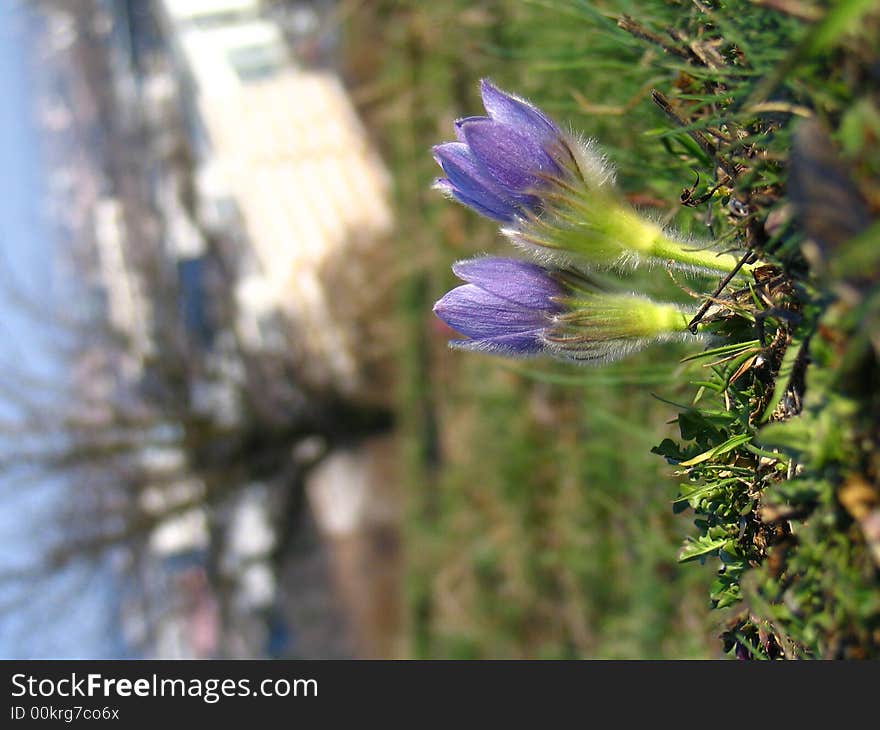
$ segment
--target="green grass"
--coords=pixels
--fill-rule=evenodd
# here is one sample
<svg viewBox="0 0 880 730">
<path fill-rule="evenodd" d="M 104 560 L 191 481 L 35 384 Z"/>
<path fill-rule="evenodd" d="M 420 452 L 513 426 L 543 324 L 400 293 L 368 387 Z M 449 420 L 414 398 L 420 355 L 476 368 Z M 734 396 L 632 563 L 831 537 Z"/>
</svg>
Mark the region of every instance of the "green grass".
<svg viewBox="0 0 880 730">
<path fill-rule="evenodd" d="M 567 16 L 515 3 L 395 4 L 379 9 L 371 20 L 382 25 L 383 50 L 372 77 L 364 70 L 362 52 L 353 42 L 351 64 L 380 89 L 378 99 L 363 106 L 370 127 L 376 134 L 394 174 L 400 231 L 396 238 L 402 260 L 411 263 L 399 287 L 400 347 L 400 408 L 405 445 L 409 507 L 405 542 L 411 655 L 428 657 L 697 657 L 717 653 L 705 609 L 709 577 L 677 565 L 676 553 L 688 525 L 671 511 L 674 486 L 662 461 L 649 452 L 670 413 L 650 392 L 674 396 L 678 351 L 668 347 L 610 368 L 582 370 L 535 361 L 513 362 L 446 350 L 447 333 L 431 318 L 431 304 L 454 283 L 448 266 L 453 260 L 476 252 L 505 250 L 491 225 L 429 190 L 437 171 L 429 147 L 450 137 L 453 118 L 480 111 L 477 80 L 484 75 L 543 104 L 560 120 L 581 128 L 585 120 L 569 96 L 571 72 L 562 77 L 532 70 L 530 61 L 512 57 L 546 50 L 555 35 L 579 39 Z M 665 156 L 665 149 L 636 132 L 602 138 L 623 164 L 634 140 Z M 523 45 L 517 40 L 536 16 L 543 18 L 542 34 Z M 595 135 L 620 126 L 616 118 L 584 130 Z M 590 17 L 575 16 L 586 35 L 579 42 L 589 44 Z M 595 93 L 580 83 L 579 91 L 600 99 L 605 92 L 597 79 Z M 353 23 L 352 41 L 362 36 L 365 18 Z"/>
<path fill-rule="evenodd" d="M 735 374 L 754 354 L 756 300 L 744 303 L 735 318 L 716 327 L 722 345 L 745 342 L 683 368 L 678 360 L 696 350 L 666 346 L 602 369 L 579 369 L 537 361 L 511 362 L 445 348 L 446 333 L 431 316 L 431 304 L 454 283 L 448 264 L 476 252 L 507 250 L 490 224 L 429 190 L 437 171 L 429 146 L 450 139 L 453 118 L 481 112 L 477 81 L 482 76 L 535 101 L 560 122 L 598 140 L 619 169 L 620 185 L 633 201 L 696 235 L 764 247 L 803 279 L 799 232 L 787 224 L 769 233 L 762 222 L 782 205 L 793 129 L 803 108 L 830 124 L 834 139 L 857 160 L 863 180 L 877 174 L 876 156 L 863 154 L 866 135 L 878 126 L 875 99 L 860 92 L 857 65 L 839 54 L 842 37 L 858 51 L 867 41 L 851 34 L 860 3 L 850 0 L 828 22 L 814 25 L 740 1 L 694 3 L 555 0 L 471 2 L 383 2 L 366 4 L 349 19 L 347 40 L 349 80 L 393 174 L 398 227 L 394 243 L 401 273 L 398 292 L 399 406 L 408 501 L 406 536 L 409 653 L 417 657 L 695 657 L 720 655 L 720 620 L 709 613 L 710 597 L 724 608 L 739 600 L 744 553 L 736 553 L 741 511 L 753 505 L 726 472 L 754 469 L 764 451 L 751 439 L 750 399 L 773 398 L 773 385 Z M 763 648 L 737 631 L 765 636 L 769 625 L 783 644 L 800 630 L 795 619 L 781 615 L 771 590 L 752 586 L 746 618 L 727 633 L 759 655 Z M 855 548 L 845 540 L 825 558 L 839 577 L 844 618 L 872 622 L 876 585 L 839 567 Z M 806 575 L 840 534 L 825 531 L 792 564 Z M 675 282 L 656 272 L 645 285 L 686 298 Z M 682 558 L 727 565 L 720 576 L 677 559 L 687 536 Z M 621 30 L 615 18 L 626 13 L 653 36 Z M 697 207 L 681 205 L 683 189 L 696 198 L 722 184 Z M 650 449 L 663 441 L 658 451 L 683 464 L 679 475 Z M 801 646 L 818 631 L 818 622 L 802 621 Z M 650 97 L 654 88 L 670 102 L 667 114 Z M 770 317 L 768 338 L 789 326 Z M 775 473 L 761 476 L 768 489 L 782 478 Z M 751 205 L 745 214 L 735 213 L 734 198 Z M 834 487 L 824 475 L 826 499 L 833 501 Z M 856 548 L 859 575 L 870 573 Z M 737 168 L 736 180 L 725 181 L 723 169 Z M 693 60 L 717 52 L 718 64 Z"/>
</svg>

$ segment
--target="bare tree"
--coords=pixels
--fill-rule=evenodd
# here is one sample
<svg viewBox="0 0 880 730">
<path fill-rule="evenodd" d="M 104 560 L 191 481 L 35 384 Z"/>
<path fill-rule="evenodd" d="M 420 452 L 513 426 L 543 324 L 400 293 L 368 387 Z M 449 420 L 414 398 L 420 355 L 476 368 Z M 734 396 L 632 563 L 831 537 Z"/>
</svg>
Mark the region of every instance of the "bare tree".
<svg viewBox="0 0 880 730">
<path fill-rule="evenodd" d="M 234 287 L 237 260 L 228 254 L 232 242 L 201 230 L 206 247 L 195 263 L 168 255 L 167 223 L 150 181 L 159 173 L 176 182 L 181 210 L 192 211 L 192 161 L 179 119 L 165 119 L 160 129 L 118 100 L 118 76 L 98 6 L 90 0 L 41 3 L 47 13 L 64 13 L 73 25 L 65 64 L 59 70 L 74 120 L 64 137 L 76 147 L 78 173 L 97 182 L 79 223 L 60 226 L 69 243 L 67 264 L 89 305 L 57 316 L 21 292 L 11 292 L 20 309 L 50 323 L 56 337 L 53 353 L 63 365 L 64 382 L 47 382 L 32 374 L 8 370 L 0 376 L 0 473 L 19 489 L 46 479 L 56 480 L 64 494 L 40 561 L 0 576 L 0 580 L 19 586 L 0 611 L 28 598 L 45 577 L 82 565 L 97 565 L 110 556 L 131 575 L 149 558 L 151 535 L 174 519 L 197 511 L 205 517 L 208 540 L 204 567 L 221 600 L 220 615 L 230 609 L 223 601 L 228 578 L 222 567 L 228 506 L 252 483 L 268 484 L 274 491 L 279 534 L 288 535 L 295 529 L 301 511 L 303 476 L 329 448 L 390 427 L 388 411 L 352 403 L 332 390 L 317 390 L 302 381 L 293 330 L 286 328 L 281 346 L 253 350 L 237 335 Z M 126 317 L 114 316 L 113 297 L 120 286 L 133 302 Z M 115 273 L 110 277 L 101 236 L 114 236 Z M 95 223 L 102 205 L 114 230 L 108 232 Z"/>
</svg>

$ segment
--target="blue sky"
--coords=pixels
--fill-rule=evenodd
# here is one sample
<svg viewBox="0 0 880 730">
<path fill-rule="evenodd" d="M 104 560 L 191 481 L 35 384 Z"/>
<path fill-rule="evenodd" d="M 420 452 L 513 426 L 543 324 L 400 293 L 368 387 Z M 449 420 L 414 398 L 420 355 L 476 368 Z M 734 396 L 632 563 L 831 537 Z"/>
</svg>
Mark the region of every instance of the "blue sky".
<svg viewBox="0 0 880 730">
<path fill-rule="evenodd" d="M 51 341 L 51 332 L 8 296 L 10 281 L 27 299 L 33 299 L 46 308 L 64 304 L 53 300 L 53 286 L 57 284 L 57 257 L 45 211 L 45 174 L 40 155 L 39 134 L 33 122 L 32 71 L 28 66 L 30 40 L 25 30 L 26 2 L 0 1 L 0 130 L 0 366 L 5 380 L 15 381 L 15 372 L 22 371 L 44 378 L 60 377 L 62 367 L 47 346 Z M 110 629 L 112 623 L 109 611 L 112 587 L 106 578 L 84 584 L 80 576 L 68 575 L 54 579 L 25 604 L 5 607 L 13 593 L 0 582 L 0 658 L 112 656 L 117 643 Z M 58 481 L 12 480 L 0 474 L 0 570 L 26 563 L 39 554 L 40 540 L 51 531 L 47 528 L 61 492 Z M 0 401 L 0 420 L 9 417 L 9 408 Z"/>
</svg>

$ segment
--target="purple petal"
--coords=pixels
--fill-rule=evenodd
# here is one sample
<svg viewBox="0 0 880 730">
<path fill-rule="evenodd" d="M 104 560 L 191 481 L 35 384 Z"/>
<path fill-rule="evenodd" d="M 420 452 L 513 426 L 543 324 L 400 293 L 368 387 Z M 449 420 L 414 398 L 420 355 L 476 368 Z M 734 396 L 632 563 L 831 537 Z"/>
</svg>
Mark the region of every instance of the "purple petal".
<svg viewBox="0 0 880 730">
<path fill-rule="evenodd" d="M 533 105 L 523 99 L 499 90 L 487 79 L 482 79 L 481 84 L 481 93 L 484 106 L 490 117 L 494 120 L 514 127 L 534 138 L 544 143 L 551 142 L 560 136 L 561 132 L 555 124 Z"/>
<path fill-rule="evenodd" d="M 556 312 L 561 308 L 551 299 L 564 295 L 564 288 L 543 269 L 535 264 L 515 259 L 491 257 L 483 257 L 455 262 L 452 267 L 453 272 L 462 280 L 475 285 L 494 295 L 526 308 Z"/>
<path fill-rule="evenodd" d="M 524 332 L 477 339 L 453 340 L 448 344 L 457 349 L 473 351 L 491 352 L 508 355 L 534 355 L 543 351 L 544 346 L 540 337 L 542 329 L 535 329 Z"/>
<path fill-rule="evenodd" d="M 469 207 L 479 214 L 490 219 L 503 223 L 512 223 L 516 214 L 516 210 L 512 207 L 508 207 L 504 209 L 494 209 L 484 206 L 485 200 L 481 201 L 470 198 L 453 188 L 452 195 L 457 201 Z"/>
<path fill-rule="evenodd" d="M 496 296 L 473 284 L 465 284 L 450 291 L 434 305 L 434 313 L 454 330 L 468 337 L 480 339 L 524 332 L 530 330 L 543 328 L 548 322 L 547 312 L 541 310 L 526 308 L 505 299 Z"/>
<path fill-rule="evenodd" d="M 464 136 L 461 129 L 462 125 L 468 122 L 488 118 L 484 116 L 470 116 L 455 120 L 454 125 L 454 132 L 459 142 L 464 142 Z"/>
<path fill-rule="evenodd" d="M 560 169 L 539 142 L 514 128 L 493 120 L 475 119 L 460 125 L 469 148 L 478 163 L 487 170 L 500 185 L 514 193 L 532 193 L 539 190 L 547 184 L 541 175 L 554 176 L 560 174 Z"/>
<path fill-rule="evenodd" d="M 435 146 L 433 150 L 435 159 L 447 175 L 448 181 L 456 198 L 488 217 L 507 222 L 513 218 L 517 211 L 515 204 L 507 200 L 504 192 L 493 178 L 480 165 L 466 144 L 458 142 L 451 142 Z"/>
<path fill-rule="evenodd" d="M 505 206 L 504 208 L 494 209 L 487 208 L 480 202 L 473 199 L 469 198 L 456 189 L 448 179 L 444 178 L 439 178 L 434 181 L 433 187 L 444 193 L 444 195 L 450 196 L 459 202 L 469 207 L 479 214 L 496 221 L 504 223 L 509 223 L 513 221 L 516 210 L 510 206 Z"/>
</svg>

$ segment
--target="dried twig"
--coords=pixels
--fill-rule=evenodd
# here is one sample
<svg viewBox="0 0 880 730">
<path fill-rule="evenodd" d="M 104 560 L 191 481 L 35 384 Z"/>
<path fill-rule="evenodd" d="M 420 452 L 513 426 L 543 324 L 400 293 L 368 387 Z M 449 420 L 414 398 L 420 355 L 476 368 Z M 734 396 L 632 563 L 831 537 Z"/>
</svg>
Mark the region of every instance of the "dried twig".
<svg viewBox="0 0 880 730">
<path fill-rule="evenodd" d="M 700 147 L 706 155 L 712 158 L 727 174 L 731 179 L 735 179 L 739 173 L 737 167 L 720 154 L 715 144 L 700 130 L 691 129 L 686 132 Z M 663 93 L 655 89 L 651 92 L 653 102 L 666 114 L 668 118 L 681 127 L 686 127 L 691 123 L 679 114 L 670 101 Z"/>
<path fill-rule="evenodd" d="M 750 251 L 745 253 L 734 268 L 724 278 L 711 296 L 706 299 L 688 325 L 688 329 L 695 334 L 698 326 L 704 315 L 711 305 L 739 271 L 743 265 L 747 263 L 754 253 Z"/>
<path fill-rule="evenodd" d="M 649 42 L 660 47 L 666 52 L 687 60 L 691 60 L 691 54 L 686 50 L 672 45 L 662 36 L 644 27 L 631 17 L 627 15 L 623 15 L 618 18 L 617 23 L 618 27 L 629 33 L 635 37 Z"/>
</svg>

